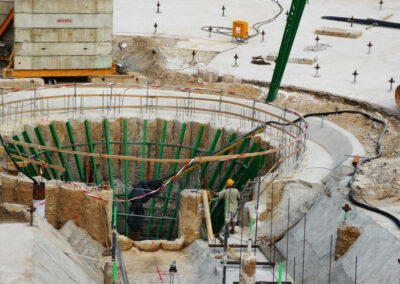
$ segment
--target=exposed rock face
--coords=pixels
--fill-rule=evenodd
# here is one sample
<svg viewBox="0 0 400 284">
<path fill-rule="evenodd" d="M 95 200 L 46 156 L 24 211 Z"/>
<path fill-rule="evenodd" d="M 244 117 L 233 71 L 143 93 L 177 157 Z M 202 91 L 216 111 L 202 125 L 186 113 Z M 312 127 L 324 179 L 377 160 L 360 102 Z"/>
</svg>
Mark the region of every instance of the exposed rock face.
<svg viewBox="0 0 400 284">
<path fill-rule="evenodd" d="M 201 191 L 191 191 L 189 188 L 181 192 L 181 197 L 179 213 L 179 236 L 184 238 L 186 246 L 192 243 L 197 239 L 201 239 L 201 224 L 204 217 L 204 212 L 202 202 Z"/>
<path fill-rule="evenodd" d="M 30 219 L 30 215 L 28 212 L 26 207 L 22 205 L 16 204 L 14 204 L 4 203 L 0 205 L 0 221 L 4 221 L 23 222 L 28 222 Z"/>
<path fill-rule="evenodd" d="M 347 251 L 357 239 L 360 235 L 360 233 L 356 228 L 349 225 L 345 223 L 343 223 L 338 227 L 337 234 L 335 253 L 335 260 L 339 259 L 342 255 L 344 255 Z"/>
</svg>

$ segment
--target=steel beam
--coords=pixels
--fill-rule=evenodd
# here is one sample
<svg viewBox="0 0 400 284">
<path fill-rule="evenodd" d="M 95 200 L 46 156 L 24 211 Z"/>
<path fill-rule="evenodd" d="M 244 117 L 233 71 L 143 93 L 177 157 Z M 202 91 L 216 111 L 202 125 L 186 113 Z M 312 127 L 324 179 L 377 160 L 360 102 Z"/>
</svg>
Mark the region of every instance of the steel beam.
<svg viewBox="0 0 400 284">
<path fill-rule="evenodd" d="M 77 146 L 75 142 L 76 142 L 73 134 L 72 127 L 70 121 L 67 121 L 66 124 L 67 130 L 72 148 L 73 151 L 77 151 Z M 85 178 L 80 158 L 78 154 L 74 154 L 74 157 L 76 164 L 78 172 L 81 182 L 85 182 Z"/>
<path fill-rule="evenodd" d="M 42 135 L 39 127 L 35 127 L 34 129 L 35 133 L 40 145 L 45 146 L 46 146 L 45 140 L 44 139 Z M 54 165 L 54 163 L 49 150 L 44 150 L 45 155 L 48 163 L 52 165 Z M 58 175 L 57 171 L 53 168 L 50 169 L 50 170 L 54 179 L 58 179 Z"/>
<path fill-rule="evenodd" d="M 63 166 L 65 170 L 64 176 L 67 181 L 71 181 L 71 175 L 69 170 L 68 165 L 65 159 L 64 153 L 62 152 L 58 152 L 58 153 L 61 163 Z M 49 127 L 54 143 L 57 148 L 61 149 L 61 147 L 56 131 L 54 124 L 50 124 Z"/>
<path fill-rule="evenodd" d="M 169 239 L 172 229 L 174 223 L 179 209 L 180 201 L 180 197 L 181 191 L 185 188 L 189 178 L 189 176 L 191 172 L 187 172 L 185 176 L 183 181 L 181 185 L 180 191 L 178 193 L 178 198 L 176 206 L 175 206 L 172 218 L 175 220 L 171 220 L 168 229 L 166 237 L 166 239 Z M 200 128 L 195 144 L 191 157 L 192 158 L 196 157 L 197 152 L 197 148 L 199 147 L 203 134 L 204 130 L 203 124 Z"/>
<path fill-rule="evenodd" d="M 23 137 L 26 143 L 28 143 L 32 144 L 32 141 L 27 131 L 23 131 L 22 134 Z M 36 160 L 40 161 L 39 155 L 34 147 L 29 147 L 29 149 L 31 153 L 31 155 L 33 155 Z M 51 180 L 50 175 L 47 169 L 45 167 L 43 170 L 43 175 L 47 180 Z M 40 167 L 39 168 L 40 170 Z"/>
<path fill-rule="evenodd" d="M 161 141 L 160 146 L 158 159 L 162 159 L 166 133 L 167 125 L 167 121 L 164 121 L 163 126 Z M 151 215 L 152 217 L 154 212 L 155 198 L 151 198 L 151 203 L 149 215 L 150 216 L 148 222 L 147 227 L 147 231 L 146 236 L 148 237 L 150 233 L 151 229 L 152 220 Z M 157 162 L 155 179 L 159 179 L 159 175 L 161 166 L 161 163 L 158 163 Z"/>
<path fill-rule="evenodd" d="M 166 196 L 162 210 L 162 216 L 164 216 L 166 212 L 170 194 L 171 189 L 173 184 L 173 179 L 168 185 L 166 192 Z M 179 141 L 179 145 L 182 145 L 186 129 L 186 123 L 183 123 L 182 126 Z M 157 232 L 156 239 L 159 239 L 161 232 L 161 231 L 163 224 L 164 219 L 161 219 L 158 226 Z M 181 150 L 183 148 L 179 147 L 178 147 L 175 154 L 175 159 L 179 159 Z M 176 172 L 177 164 L 178 163 L 174 163 L 172 167 L 171 174 L 173 174 Z"/>
<path fill-rule="evenodd" d="M 90 153 L 94 153 L 94 149 L 92 141 L 90 129 L 88 120 L 85 120 L 84 123 L 89 146 L 89 151 Z M 100 183 L 100 182 L 97 169 L 95 157 L 93 155 L 91 158 L 93 169 L 94 174 L 95 178 L 95 182 L 98 186 Z"/>
</svg>

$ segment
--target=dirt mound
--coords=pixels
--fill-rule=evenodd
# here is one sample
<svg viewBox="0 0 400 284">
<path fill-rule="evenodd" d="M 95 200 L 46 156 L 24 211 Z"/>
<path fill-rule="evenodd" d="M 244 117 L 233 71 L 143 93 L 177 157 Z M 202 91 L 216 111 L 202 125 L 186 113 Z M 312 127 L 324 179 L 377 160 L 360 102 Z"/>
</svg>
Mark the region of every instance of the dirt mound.
<svg viewBox="0 0 400 284">
<path fill-rule="evenodd" d="M 161 241 L 159 240 L 147 240 L 143 241 L 135 241 L 133 245 L 141 251 L 152 252 L 159 250 L 159 249 L 161 246 Z"/>
<path fill-rule="evenodd" d="M 15 204 L 4 203 L 0 204 L 0 222 L 4 221 L 23 222 L 28 222 L 30 219 L 30 215 L 27 210 L 27 207 L 22 205 L 16 204 Z"/>
<path fill-rule="evenodd" d="M 47 221 L 57 229 L 59 229 L 70 220 L 74 220 L 76 225 L 87 230 L 90 236 L 105 246 L 111 245 L 111 228 L 109 220 L 111 220 L 111 202 L 103 201 L 112 199 L 112 191 L 100 191 L 88 188 L 93 194 L 105 200 L 100 200 L 93 198 L 84 193 L 81 188 L 70 184 L 63 184 L 59 187 L 50 183 L 46 185 L 45 199 L 46 199 L 45 210 Z M 1 192 L 3 202 L 15 203 L 29 206 L 32 200 L 32 182 L 20 177 L 11 176 L 3 173 L 1 177 L 3 189 Z"/>
<path fill-rule="evenodd" d="M 127 251 L 131 249 L 134 243 L 134 241 L 123 235 L 118 234 L 117 237 L 121 251 Z"/>
<path fill-rule="evenodd" d="M 163 250 L 172 251 L 177 251 L 182 249 L 184 245 L 184 238 L 182 237 L 172 241 L 162 240 L 161 243 L 161 247 Z"/>
<path fill-rule="evenodd" d="M 337 236 L 335 252 L 335 260 L 339 259 L 340 257 L 344 255 L 360 235 L 360 233 L 356 228 L 351 226 L 347 224 L 342 223 L 338 228 L 337 232 Z"/>
</svg>

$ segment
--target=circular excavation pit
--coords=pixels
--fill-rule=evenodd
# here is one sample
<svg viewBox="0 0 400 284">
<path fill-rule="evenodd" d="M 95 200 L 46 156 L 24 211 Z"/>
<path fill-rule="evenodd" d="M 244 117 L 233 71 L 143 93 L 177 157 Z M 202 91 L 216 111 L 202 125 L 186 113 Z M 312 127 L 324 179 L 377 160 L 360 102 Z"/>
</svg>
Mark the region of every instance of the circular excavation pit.
<svg viewBox="0 0 400 284">
<path fill-rule="evenodd" d="M 17 161 L 22 162 L 23 170 L 33 177 L 42 172 L 42 178 L 57 180 L 57 184 L 87 188 L 111 188 L 117 201 L 118 233 L 129 235 L 128 216 L 133 213 L 129 211 L 129 195 L 134 187 L 142 181 L 162 179 L 164 185 L 157 196 L 144 204 L 144 220 L 139 239 L 175 239 L 178 235 L 180 194 L 183 189 L 197 190 L 201 189 L 222 190 L 228 177 L 234 179 L 239 190 L 244 190 L 248 182 L 260 174 L 266 184 L 298 167 L 304 150 L 306 123 L 296 112 L 214 90 L 173 88 L 155 86 L 146 88 L 109 85 L 87 86 L 83 84 L 70 87 L 29 90 L 3 96 L 3 117 L 2 134 L 10 153 Z M 223 224 L 223 205 L 221 201 L 212 212 L 211 217 L 214 230 L 219 231 Z M 61 227 L 63 222 L 58 222 L 56 227 Z"/>
</svg>

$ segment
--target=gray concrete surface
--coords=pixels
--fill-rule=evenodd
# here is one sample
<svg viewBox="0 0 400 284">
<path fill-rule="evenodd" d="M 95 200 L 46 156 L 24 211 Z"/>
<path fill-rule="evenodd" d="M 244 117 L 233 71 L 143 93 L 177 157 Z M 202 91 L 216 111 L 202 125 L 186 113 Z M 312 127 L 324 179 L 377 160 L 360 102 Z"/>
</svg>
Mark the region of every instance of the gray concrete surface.
<svg viewBox="0 0 400 284">
<path fill-rule="evenodd" d="M 358 261 L 357 274 L 357 283 L 400 283 L 400 265 L 398 261 L 400 249 L 400 240 L 371 218 L 366 211 L 351 205 L 352 209 L 349 214 L 348 223 L 360 230 L 361 234 L 357 240 L 343 256 L 335 262 L 332 258 L 331 283 L 354 283 L 355 275 L 355 262 L 356 256 Z M 328 283 L 330 240 L 331 234 L 333 238 L 333 251 L 335 247 L 337 226 L 344 220 L 344 213 L 341 207 L 347 202 L 347 187 L 340 185 L 340 181 L 345 184 L 349 177 L 343 178 L 345 172 L 352 173 L 344 169 L 338 169 L 325 180 L 325 192 L 319 196 L 311 209 L 307 212 L 305 256 L 304 283 Z M 293 276 L 293 259 L 296 258 L 296 278 L 299 282 L 302 277 L 302 266 L 304 217 L 289 233 L 289 256 L 288 269 L 289 275 Z M 286 237 L 276 244 L 282 254 L 286 255 Z"/>
<path fill-rule="evenodd" d="M 65 252 L 72 252 L 72 249 L 68 242 L 50 225 L 44 220 L 39 217 L 35 217 L 35 222 L 33 227 L 29 226 L 25 223 L 0 223 L 0 261 L 0 283 L 40 283 L 44 284 L 65 283 L 102 283 L 102 275 L 96 274 L 82 258 L 72 255 L 65 254 Z"/>
<path fill-rule="evenodd" d="M 15 42 L 47 42 L 45 43 L 54 42 L 97 42 L 112 41 L 112 28 L 99 28 L 83 29 L 85 28 L 77 29 L 58 29 L 45 28 L 41 29 L 15 29 Z"/>
<path fill-rule="evenodd" d="M 86 14 L 83 16 L 80 14 L 28 14 L 16 13 L 14 19 L 14 27 L 17 28 L 81 28 L 112 28 L 113 22 L 113 14 Z"/>
<path fill-rule="evenodd" d="M 222 266 L 220 260 L 216 260 L 214 255 L 211 251 L 209 247 L 207 242 L 202 240 L 197 240 L 191 244 L 186 250 L 190 255 L 194 266 L 197 267 L 197 274 L 203 276 L 200 283 L 213 284 L 217 284 L 221 283 L 222 279 Z"/>
<path fill-rule="evenodd" d="M 82 56 L 105 55 L 110 55 L 112 51 L 112 46 L 111 42 L 100 42 L 70 43 L 66 42 L 60 43 L 31 43 L 27 42 L 23 43 L 16 42 L 14 46 L 15 54 L 19 56 L 44 56 L 67 55 L 71 56 L 73 55 Z"/>
<path fill-rule="evenodd" d="M 86 14 L 91 13 L 95 14 L 108 13 L 113 13 L 113 0 L 67 0 L 69 1 L 61 0 L 15 0 L 15 12 L 18 13 L 82 13 Z"/>
<path fill-rule="evenodd" d="M 349 155 L 364 155 L 364 150 L 362 146 L 358 140 L 349 132 L 333 123 L 330 122 L 325 119 L 323 122 L 323 126 L 321 129 L 321 118 L 311 117 L 306 119 L 309 125 L 308 138 L 325 148 L 332 158 L 334 166 L 335 166 L 344 160 L 348 163 L 354 158 L 347 156 Z"/>
<path fill-rule="evenodd" d="M 0 15 L 8 15 L 11 10 L 14 6 L 14 5 L 13 1 L 0 1 Z"/>
<path fill-rule="evenodd" d="M 45 81 L 41 78 L 20 78 L 18 79 L 0 79 L 0 88 L 7 88 L 18 89 L 36 87 L 43 86 Z"/>
<path fill-rule="evenodd" d="M 15 56 L 14 63 L 14 69 L 19 70 L 31 70 L 54 69 L 95 69 L 110 68 L 112 65 L 112 60 L 111 55 L 106 55 L 104 56 L 43 56 L 39 57 L 19 56 Z"/>
</svg>

